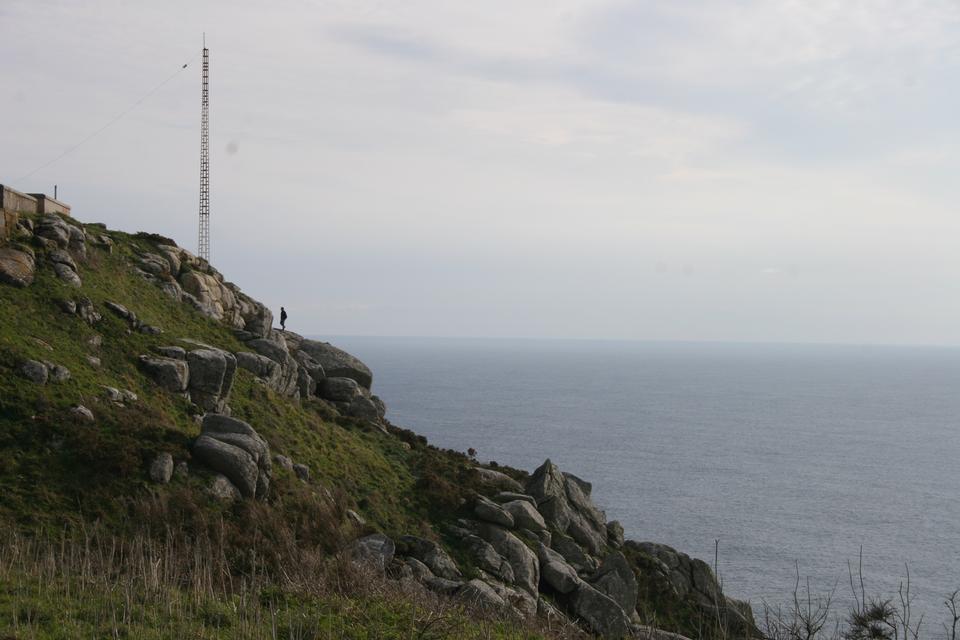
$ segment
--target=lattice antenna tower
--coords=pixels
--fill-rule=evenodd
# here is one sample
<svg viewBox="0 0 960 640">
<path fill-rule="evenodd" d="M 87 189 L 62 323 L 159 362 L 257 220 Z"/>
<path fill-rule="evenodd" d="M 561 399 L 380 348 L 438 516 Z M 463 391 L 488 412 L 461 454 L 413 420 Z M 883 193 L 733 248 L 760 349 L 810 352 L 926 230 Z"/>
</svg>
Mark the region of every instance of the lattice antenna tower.
<svg viewBox="0 0 960 640">
<path fill-rule="evenodd" d="M 199 245 L 198 252 L 200 257 L 208 262 L 210 258 L 210 189 L 209 164 L 209 51 L 205 44 L 205 33 L 204 35 L 202 69 L 201 133 L 200 170 L 199 225 Z"/>
</svg>

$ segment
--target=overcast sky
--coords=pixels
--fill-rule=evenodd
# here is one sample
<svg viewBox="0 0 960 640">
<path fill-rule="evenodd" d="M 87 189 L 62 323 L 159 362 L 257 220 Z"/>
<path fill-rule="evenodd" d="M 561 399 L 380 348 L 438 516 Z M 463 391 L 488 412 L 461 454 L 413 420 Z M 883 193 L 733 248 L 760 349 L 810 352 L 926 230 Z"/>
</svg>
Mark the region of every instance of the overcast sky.
<svg viewBox="0 0 960 640">
<path fill-rule="evenodd" d="M 55 182 L 78 218 L 126 230 L 158 231 L 196 250 L 201 33 L 211 49 L 212 251 L 214 265 L 246 291 L 276 309 L 285 304 L 293 330 L 311 334 L 495 336 L 960 344 L 960 3 L 904 0 L 586 1 L 571 0 L 456 2 L 451 0 L 156 2 L 0 0 L 0 67 L 2 71 L 0 182 L 25 190 L 51 192 Z M 61 160 L 24 178 L 124 110 L 173 73 L 174 77 L 127 116 Z"/>
</svg>

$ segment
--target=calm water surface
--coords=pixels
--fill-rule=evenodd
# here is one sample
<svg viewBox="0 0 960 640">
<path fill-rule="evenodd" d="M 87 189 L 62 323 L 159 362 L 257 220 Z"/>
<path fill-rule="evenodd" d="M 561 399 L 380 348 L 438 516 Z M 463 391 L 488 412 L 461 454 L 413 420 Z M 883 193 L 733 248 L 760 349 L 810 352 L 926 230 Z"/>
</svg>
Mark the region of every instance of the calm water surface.
<svg viewBox="0 0 960 640">
<path fill-rule="evenodd" d="M 960 349 L 932 348 L 576 341 L 326 337 L 365 361 L 374 370 L 374 389 L 386 402 L 390 420 L 427 436 L 434 445 L 461 450 L 477 448 L 479 457 L 531 470 L 549 457 L 565 469 L 593 482 L 595 502 L 623 524 L 630 539 L 660 541 L 713 563 L 715 540 L 719 540 L 721 576 L 727 593 L 753 602 L 783 603 L 791 596 L 796 561 L 815 589 L 827 591 L 839 580 L 837 599 L 848 602 L 847 560 L 855 561 L 862 544 L 867 589 L 894 595 L 908 564 L 918 609 L 927 614 L 927 635 L 940 635 L 943 596 L 960 587 L 960 392 Z"/>
</svg>

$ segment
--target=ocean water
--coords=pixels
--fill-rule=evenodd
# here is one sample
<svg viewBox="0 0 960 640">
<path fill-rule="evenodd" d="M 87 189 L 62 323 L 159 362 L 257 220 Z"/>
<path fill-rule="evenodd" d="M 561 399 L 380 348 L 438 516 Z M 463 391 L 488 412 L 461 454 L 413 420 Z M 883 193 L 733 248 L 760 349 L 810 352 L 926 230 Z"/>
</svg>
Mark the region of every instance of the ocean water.
<svg viewBox="0 0 960 640">
<path fill-rule="evenodd" d="M 386 402 L 390 420 L 427 436 L 434 445 L 461 450 L 474 447 L 481 458 L 532 470 L 547 458 L 594 484 L 593 497 L 610 519 L 620 519 L 630 539 L 663 542 L 713 564 L 715 544 L 719 544 L 719 572 L 728 595 L 750 600 L 757 611 L 764 603 L 787 604 L 798 572 L 819 593 L 836 588 L 835 602 L 844 607 L 851 601 L 847 561 L 856 562 L 862 546 L 867 592 L 895 597 L 909 566 L 915 616 L 925 613 L 927 637 L 942 635 L 943 598 L 960 586 L 960 349 L 938 348 L 580 341 L 326 337 L 364 360 L 374 370 L 374 389 Z"/>
</svg>

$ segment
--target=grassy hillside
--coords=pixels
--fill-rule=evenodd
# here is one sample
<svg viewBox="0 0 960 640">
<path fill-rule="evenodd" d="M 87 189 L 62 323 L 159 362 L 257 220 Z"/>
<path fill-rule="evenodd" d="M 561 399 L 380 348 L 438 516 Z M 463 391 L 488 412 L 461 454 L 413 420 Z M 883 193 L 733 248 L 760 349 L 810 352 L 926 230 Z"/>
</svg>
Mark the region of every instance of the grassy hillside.
<svg viewBox="0 0 960 640">
<path fill-rule="evenodd" d="M 415 598 L 369 576 L 361 580 L 334 555 L 354 536 L 373 529 L 397 536 L 409 532 L 438 540 L 437 524 L 455 517 L 475 481 L 470 461 L 462 454 L 437 450 L 410 432 L 385 433 L 364 421 L 342 417 L 321 399 L 290 400 L 259 383 L 251 372 L 238 368 L 230 399 L 232 415 L 252 424 L 276 452 L 310 467 L 307 482 L 276 466 L 269 501 L 222 502 L 205 491 L 210 475 L 198 466 L 164 486 L 150 482 L 148 467 L 159 452 L 170 452 L 176 461 L 190 460 L 190 444 L 201 430 L 189 399 L 162 390 L 138 368 L 138 356 L 186 337 L 233 352 L 243 348 L 231 329 L 172 299 L 132 268 L 139 256 L 171 241 L 153 235 L 111 232 L 98 225 L 82 225 L 88 233 L 108 235 L 113 248 L 88 244 L 86 259 L 76 259 L 83 287 L 77 288 L 58 278 L 40 240 L 27 247 L 36 255 L 36 277 L 28 288 L 0 285 L 0 527 L 19 543 L 4 545 L 0 554 L 0 634 L 10 638 L 159 637 L 233 638 L 452 637 L 499 638 L 543 637 L 540 633 L 477 615 L 421 590 Z M 24 378 L 18 370 L 26 360 L 48 361 L 68 368 L 70 379 L 39 385 Z M 163 329 L 159 336 L 139 332 L 106 308 L 108 300 L 132 310 L 142 322 Z M 103 318 L 93 326 L 61 308 L 64 302 L 88 298 Z M 108 398 L 107 386 L 135 393 L 137 400 L 118 403 Z M 71 409 L 81 404 L 96 415 L 92 423 L 74 415 Z M 143 568 L 170 565 L 152 582 L 142 575 Z M 343 517 L 347 508 L 356 512 L 367 524 Z"/>
<path fill-rule="evenodd" d="M 30 286 L 0 285 L 0 563 L 0 638 L 161 637 L 230 638 L 560 638 L 584 636 L 572 619 L 609 637 L 633 636 L 652 625 L 708 639 L 754 635 L 750 606 L 726 599 L 708 566 L 662 545 L 631 545 L 591 502 L 589 485 L 546 462 L 525 487 L 542 495 L 496 495 L 504 486 L 517 493 L 529 474 L 513 469 L 482 470 L 465 454 L 431 447 L 422 436 L 390 425 L 360 381 L 325 372 L 325 393 L 296 396 L 312 364 L 295 358 L 310 354 L 306 347 L 276 355 L 277 344 L 290 344 L 261 321 L 269 315 L 193 255 L 164 261 L 173 241 L 151 234 L 125 234 L 69 219 L 72 240 L 64 239 L 63 220 L 26 217 L 36 232 L 22 230 L 0 245 L 0 271 L 12 252 L 36 257 Z M 211 492 L 215 472 L 192 456 L 203 419 L 197 398 L 159 386 L 140 358 L 172 345 L 197 350 L 197 343 L 248 356 L 247 366 L 237 366 L 229 396 L 229 414 L 251 425 L 271 450 L 308 470 L 274 463 L 268 491 L 254 499 L 226 499 Z M 387 571 L 370 573 L 353 562 L 355 540 L 376 531 L 398 541 Z M 190 281 L 235 298 L 233 310 L 211 319 L 211 305 L 186 292 Z M 168 482 L 151 479 L 150 467 L 160 454 L 170 454 L 178 469 Z M 295 388 L 262 372 L 258 357 L 276 370 L 295 373 Z M 30 379 L 30 363 L 52 376 L 44 383 Z M 331 391 L 338 384 L 357 393 L 347 402 Z M 111 308 L 115 303 L 136 314 L 137 322 Z"/>
</svg>

